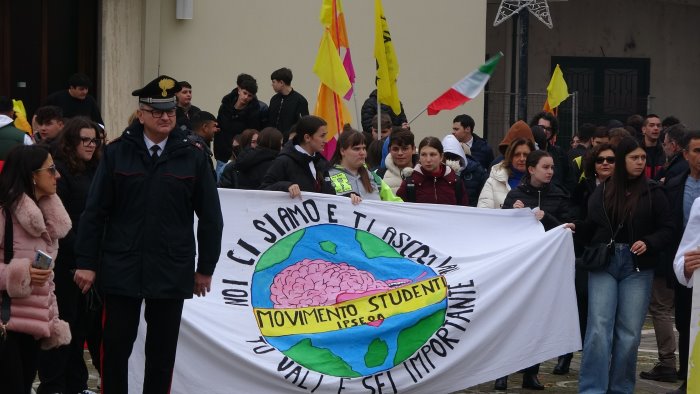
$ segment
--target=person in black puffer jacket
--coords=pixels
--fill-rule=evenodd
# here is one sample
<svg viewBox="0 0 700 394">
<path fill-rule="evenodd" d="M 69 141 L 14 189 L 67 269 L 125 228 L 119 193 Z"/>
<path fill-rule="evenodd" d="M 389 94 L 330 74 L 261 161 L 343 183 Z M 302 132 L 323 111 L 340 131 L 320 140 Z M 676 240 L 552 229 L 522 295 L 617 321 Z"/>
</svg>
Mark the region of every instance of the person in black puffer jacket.
<svg viewBox="0 0 700 394">
<path fill-rule="evenodd" d="M 568 194 L 562 189 L 551 182 L 554 170 L 554 165 L 552 157 L 548 152 L 537 150 L 528 154 L 526 165 L 527 170 L 520 185 L 508 193 L 502 207 L 503 209 L 518 208 L 534 208 L 539 207 L 540 211 L 536 215 L 547 231 L 571 220 Z"/>
<path fill-rule="evenodd" d="M 588 293 L 588 319 L 581 366 L 579 390 L 583 393 L 594 392 L 633 392 L 636 378 L 636 363 L 638 348 L 641 338 L 641 331 L 650 300 L 655 266 L 659 260 L 660 254 L 669 244 L 673 236 L 674 225 L 668 202 L 661 187 L 657 182 L 649 181 L 644 173 L 647 156 L 643 147 L 633 137 L 624 137 L 617 146 L 615 157 L 615 169 L 612 177 L 597 187 L 589 199 L 586 221 L 576 224 L 576 235 L 589 245 L 608 243 L 613 237 L 615 243 L 608 263 L 605 267 L 589 272 Z"/>
<path fill-rule="evenodd" d="M 230 93 L 222 98 L 220 107 L 218 112 L 217 121 L 220 128 L 220 132 L 216 133 L 214 139 L 214 155 L 217 161 L 217 173 L 230 158 L 232 154 L 232 145 L 234 137 L 247 129 L 253 129 L 260 130 L 261 123 L 260 114 L 261 107 L 256 97 L 258 87 L 256 81 L 252 76 L 245 74 L 239 74 L 237 81 L 237 87 Z"/>
<path fill-rule="evenodd" d="M 361 122 L 363 131 L 371 133 L 373 117 L 377 114 L 377 90 L 375 89 L 370 94 L 363 104 L 361 110 Z M 391 119 L 392 125 L 401 127 L 408 121 L 402 104 L 401 102 L 401 111 L 399 114 L 395 114 L 391 108 L 391 107 L 385 104 L 381 104 L 381 109 L 382 113 L 388 113 Z"/>
<path fill-rule="evenodd" d="M 510 191 L 506 197 L 502 206 L 503 209 L 520 208 L 540 208 L 535 213 L 536 218 L 540 220 L 546 231 L 570 221 L 569 199 L 568 194 L 555 184 L 551 183 L 554 172 L 554 161 L 548 152 L 540 150 L 534 150 L 528 156 L 526 162 L 526 172 L 520 185 Z M 538 379 L 539 364 L 523 369 L 524 373 L 522 387 L 532 389 L 541 390 L 545 388 Z M 507 381 L 507 376 L 496 380 L 495 389 L 500 390 L 506 389 Z"/>
<path fill-rule="evenodd" d="M 335 194 L 328 175 L 329 163 L 321 154 L 326 143 L 326 136 L 327 132 L 325 120 L 317 116 L 309 115 L 301 118 L 297 124 L 296 134 L 291 144 L 286 144 L 281 153 L 273 162 L 263 178 L 260 188 L 265 190 L 284 191 L 289 192 L 291 198 L 300 197 L 301 191 L 331 194 Z"/>
<path fill-rule="evenodd" d="M 234 188 L 252 190 L 259 189 L 265 175 L 275 159 L 279 154 L 281 149 L 283 136 L 281 132 L 275 128 L 271 127 L 267 127 L 259 133 L 256 147 L 246 149 L 241 152 L 233 166 L 233 170 L 236 174 L 237 184 Z"/>
</svg>

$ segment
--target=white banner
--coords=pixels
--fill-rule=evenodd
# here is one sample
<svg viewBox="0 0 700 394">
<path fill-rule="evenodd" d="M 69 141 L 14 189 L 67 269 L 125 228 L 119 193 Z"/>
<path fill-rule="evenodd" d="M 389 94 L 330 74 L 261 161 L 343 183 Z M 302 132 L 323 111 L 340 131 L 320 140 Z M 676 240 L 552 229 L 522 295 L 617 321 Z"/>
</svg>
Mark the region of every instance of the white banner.
<svg viewBox="0 0 700 394">
<path fill-rule="evenodd" d="M 693 288 L 691 314 L 689 333 L 689 349 L 679 349 L 679 352 L 683 351 L 688 353 L 687 388 L 687 392 L 692 393 L 700 392 L 700 348 L 698 338 L 700 334 L 700 276 L 694 273 L 691 278 L 691 282 Z M 679 280 L 684 280 L 684 254 L 700 247 L 700 198 L 696 198 L 692 205 L 688 221 L 674 259 L 674 269 Z M 682 284 L 686 285 L 688 281 L 686 278 Z"/>
<path fill-rule="evenodd" d="M 437 205 L 365 201 L 354 207 L 348 198 L 307 193 L 299 200 L 281 192 L 221 190 L 220 197 L 225 223 L 221 254 L 210 295 L 185 302 L 172 387 L 172 393 L 433 393 L 447 393 L 485 382 L 540 362 L 581 348 L 574 284 L 574 258 L 571 232 L 561 227 L 545 232 L 530 210 L 495 210 Z M 141 392 L 145 324 L 142 320 L 130 365 L 130 392 Z"/>
</svg>

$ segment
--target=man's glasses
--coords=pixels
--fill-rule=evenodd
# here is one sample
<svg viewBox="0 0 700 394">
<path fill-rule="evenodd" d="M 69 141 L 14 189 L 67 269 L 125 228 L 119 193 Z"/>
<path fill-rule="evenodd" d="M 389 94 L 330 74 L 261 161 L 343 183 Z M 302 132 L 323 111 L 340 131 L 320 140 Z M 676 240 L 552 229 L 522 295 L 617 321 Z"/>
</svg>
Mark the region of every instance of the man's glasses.
<svg viewBox="0 0 700 394">
<path fill-rule="evenodd" d="M 102 140 L 98 138 L 83 137 L 79 137 L 81 142 L 84 147 L 89 147 L 92 143 L 96 146 L 100 146 L 102 142 Z"/>
<path fill-rule="evenodd" d="M 602 164 L 605 162 L 609 163 L 610 164 L 614 164 L 615 162 L 615 158 L 614 156 L 610 156 L 602 157 L 604 156 L 600 156 L 595 159 L 595 163 L 598 164 Z"/>
<path fill-rule="evenodd" d="M 154 110 L 145 109 L 141 109 L 141 111 L 147 112 L 151 114 L 152 117 L 158 119 L 158 118 L 162 118 L 163 114 L 165 114 L 170 118 L 174 117 L 176 114 L 176 108 L 171 109 L 163 111 L 164 110 L 158 110 L 152 109 Z"/>
<path fill-rule="evenodd" d="M 32 172 L 37 172 L 41 171 L 46 170 L 53 176 L 56 176 L 57 172 L 57 170 L 55 164 L 53 164 L 48 167 L 42 168 L 40 168 L 35 170 Z"/>
</svg>

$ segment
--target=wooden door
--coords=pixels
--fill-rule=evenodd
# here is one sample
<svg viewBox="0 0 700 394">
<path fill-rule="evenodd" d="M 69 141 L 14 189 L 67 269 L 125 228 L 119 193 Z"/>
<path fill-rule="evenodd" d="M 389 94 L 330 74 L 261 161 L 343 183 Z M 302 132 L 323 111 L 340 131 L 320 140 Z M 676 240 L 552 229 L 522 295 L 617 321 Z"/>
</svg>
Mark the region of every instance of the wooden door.
<svg viewBox="0 0 700 394">
<path fill-rule="evenodd" d="M 91 0 L 0 0 L 0 95 L 8 95 L 16 99 L 22 99 L 30 116 L 50 92 L 67 88 L 67 80 L 74 72 L 82 72 L 88 75 L 93 82 L 90 93 L 95 97 L 98 78 L 97 72 L 98 18 L 99 1 Z"/>
</svg>

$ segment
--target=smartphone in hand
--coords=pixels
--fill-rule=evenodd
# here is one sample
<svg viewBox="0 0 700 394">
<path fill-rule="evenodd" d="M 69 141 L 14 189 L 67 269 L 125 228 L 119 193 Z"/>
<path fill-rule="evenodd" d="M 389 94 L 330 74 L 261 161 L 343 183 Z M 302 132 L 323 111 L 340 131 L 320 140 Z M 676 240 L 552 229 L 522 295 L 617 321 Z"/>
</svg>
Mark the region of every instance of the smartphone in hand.
<svg viewBox="0 0 700 394">
<path fill-rule="evenodd" d="M 49 269 L 51 265 L 52 261 L 52 257 L 46 253 L 40 250 L 38 250 L 33 265 L 32 263 L 32 267 L 40 269 Z"/>
</svg>

